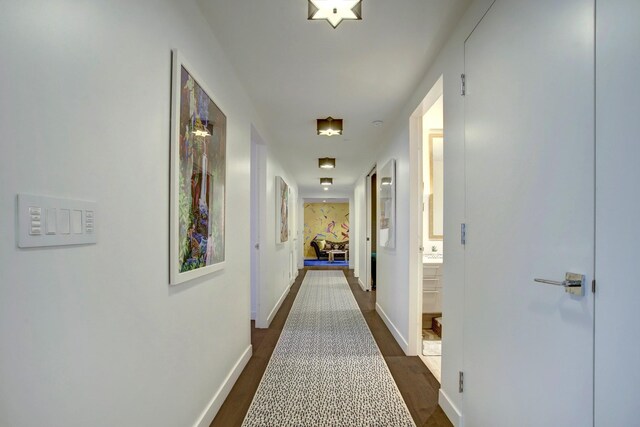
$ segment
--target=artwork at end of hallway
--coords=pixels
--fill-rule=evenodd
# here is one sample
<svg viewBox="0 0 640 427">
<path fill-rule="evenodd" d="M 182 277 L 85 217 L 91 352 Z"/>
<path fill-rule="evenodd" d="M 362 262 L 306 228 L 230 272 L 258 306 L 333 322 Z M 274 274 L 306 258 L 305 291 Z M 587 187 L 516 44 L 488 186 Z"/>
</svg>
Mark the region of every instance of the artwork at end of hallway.
<svg viewBox="0 0 640 427">
<path fill-rule="evenodd" d="M 276 243 L 283 243 L 289 241 L 289 187 L 282 177 L 278 176 L 276 178 L 276 216 L 277 220 L 276 227 Z"/>
<path fill-rule="evenodd" d="M 316 254 L 313 248 L 310 244 L 313 239 L 335 242 L 349 242 L 349 203 L 343 202 L 337 203 L 304 203 L 304 254 L 305 258 L 316 259 Z"/>
<path fill-rule="evenodd" d="M 225 213 L 226 169 L 226 116 L 214 102 L 200 80 L 196 79 L 177 51 L 173 51 L 171 146 L 171 215 L 170 284 L 177 284 L 222 269 L 225 261 Z"/>
<path fill-rule="evenodd" d="M 381 246 L 388 248 L 395 248 L 395 194 L 396 186 L 395 159 L 390 159 L 381 170 L 380 174 L 379 189 L 379 232 L 378 241 Z"/>
</svg>

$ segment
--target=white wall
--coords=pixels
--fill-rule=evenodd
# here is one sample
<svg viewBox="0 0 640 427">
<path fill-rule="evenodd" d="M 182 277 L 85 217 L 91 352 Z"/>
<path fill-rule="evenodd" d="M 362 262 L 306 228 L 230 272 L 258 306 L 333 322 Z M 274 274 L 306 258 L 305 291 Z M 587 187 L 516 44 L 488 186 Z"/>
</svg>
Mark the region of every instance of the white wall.
<svg viewBox="0 0 640 427">
<path fill-rule="evenodd" d="M 293 179 L 282 167 L 278 161 L 278 153 L 267 145 L 266 174 L 265 180 L 266 186 L 266 209 L 263 213 L 266 219 L 266 228 L 261 234 L 264 238 L 261 242 L 261 263 L 264 259 L 262 272 L 264 273 L 260 293 L 260 304 L 258 311 L 256 326 L 262 328 L 267 328 L 288 293 L 290 286 L 297 275 L 298 254 L 296 248 L 298 236 L 298 197 L 297 184 Z M 281 176 L 290 187 L 289 210 L 289 240 L 284 243 L 277 243 L 276 236 L 276 205 L 277 201 L 276 188 L 276 176 Z M 293 255 L 293 264 L 290 263 Z"/>
<path fill-rule="evenodd" d="M 353 261 L 354 276 L 359 278 L 361 282 L 364 280 L 366 266 L 365 251 L 362 244 L 366 239 L 366 206 L 365 183 L 365 178 L 363 177 L 356 182 L 354 189 L 354 194 L 352 198 L 353 202 L 353 218 L 351 227 L 353 235 L 350 246 L 351 253 L 350 257 Z"/>
<path fill-rule="evenodd" d="M 250 123 L 259 123 L 250 102 L 196 5 L 190 1 L 82 1 L 2 1 L 0 23 L 2 73 L 0 79 L 0 147 L 0 402 L 0 426 L 184 426 L 209 423 L 229 389 L 220 389 L 238 362 L 240 370 L 250 351 L 249 249 Z M 227 166 L 226 268 L 222 271 L 170 289 L 168 285 L 170 48 L 178 48 L 211 88 L 211 95 L 228 117 Z M 16 194 L 20 192 L 94 200 L 99 203 L 98 245 L 27 250 L 17 249 L 15 228 Z M 274 164 L 271 173 L 282 173 Z"/>
<path fill-rule="evenodd" d="M 640 170 L 637 164 L 640 154 L 638 139 L 640 132 L 640 86 L 637 77 L 640 73 L 640 58 L 637 53 L 640 40 L 640 3 L 636 0 L 599 0 L 597 4 L 596 35 L 596 244 L 596 274 L 597 286 L 595 308 L 596 312 L 595 357 L 595 425 L 599 427 L 620 427 L 638 424 L 638 402 L 640 398 L 640 369 L 638 365 L 640 358 L 640 311 L 638 307 L 640 292 L 637 279 L 640 274 L 640 267 L 637 261 L 639 235 L 637 223 L 640 216 L 637 185 L 640 180 Z"/>
<path fill-rule="evenodd" d="M 462 397 L 458 392 L 458 373 L 462 368 L 462 344 L 464 293 L 464 251 L 459 239 L 460 223 L 464 222 L 464 103 L 460 93 L 460 74 L 464 72 L 464 41 L 494 0 L 476 0 L 469 7 L 410 99 L 396 121 L 392 123 L 386 136 L 386 144 L 377 162 L 381 166 L 390 158 L 397 159 L 397 237 L 395 250 L 380 248 L 378 252 L 378 284 L 377 297 L 379 312 L 402 347 L 408 353 L 408 343 L 411 320 L 409 314 L 409 225 L 409 117 L 441 75 L 444 77 L 445 179 L 444 230 L 444 245 L 447 249 L 447 261 L 444 265 L 443 278 L 443 319 L 444 323 L 442 381 L 440 404 L 455 425 L 461 425 Z"/>
</svg>

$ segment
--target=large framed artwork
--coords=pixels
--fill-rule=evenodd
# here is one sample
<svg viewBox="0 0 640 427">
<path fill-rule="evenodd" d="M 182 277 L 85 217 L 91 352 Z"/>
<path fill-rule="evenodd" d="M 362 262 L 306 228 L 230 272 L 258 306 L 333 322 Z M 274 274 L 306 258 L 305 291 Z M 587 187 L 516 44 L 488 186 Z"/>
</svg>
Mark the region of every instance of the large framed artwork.
<svg viewBox="0 0 640 427">
<path fill-rule="evenodd" d="M 174 285 L 223 269 L 225 261 L 226 121 L 226 116 L 211 98 L 211 92 L 177 51 L 173 49 L 172 54 L 171 142 L 170 237 L 170 284 Z"/>
<path fill-rule="evenodd" d="M 276 243 L 283 243 L 289 241 L 289 187 L 282 177 L 276 175 Z"/>
<path fill-rule="evenodd" d="M 380 245 L 387 248 L 395 248 L 395 239 L 396 229 L 395 222 L 396 204 L 395 195 L 396 191 L 395 164 L 395 159 L 390 159 L 383 167 L 380 172 L 379 195 L 379 235 L 378 239 Z"/>
</svg>

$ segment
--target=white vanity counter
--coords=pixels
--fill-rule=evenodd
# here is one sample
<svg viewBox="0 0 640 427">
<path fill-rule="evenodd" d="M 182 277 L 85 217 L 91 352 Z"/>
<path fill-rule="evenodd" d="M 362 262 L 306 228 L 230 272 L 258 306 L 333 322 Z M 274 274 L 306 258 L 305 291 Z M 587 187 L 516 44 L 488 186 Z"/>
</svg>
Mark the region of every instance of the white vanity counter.
<svg viewBox="0 0 640 427">
<path fill-rule="evenodd" d="M 441 280 L 443 260 L 440 254 L 440 258 L 427 258 L 423 256 L 423 313 L 442 313 L 442 297 L 441 299 L 442 284 Z"/>
<path fill-rule="evenodd" d="M 423 254 L 422 259 L 423 264 L 442 264 L 443 262 L 443 255 L 440 253 L 436 253 L 434 254 L 431 253 L 427 254 Z"/>
</svg>

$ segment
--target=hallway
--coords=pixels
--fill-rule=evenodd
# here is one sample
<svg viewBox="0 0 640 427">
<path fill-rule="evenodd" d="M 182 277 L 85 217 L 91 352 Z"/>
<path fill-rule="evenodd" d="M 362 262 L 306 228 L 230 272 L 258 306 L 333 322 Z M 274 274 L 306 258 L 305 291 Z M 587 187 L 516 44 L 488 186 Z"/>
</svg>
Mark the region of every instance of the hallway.
<svg viewBox="0 0 640 427">
<path fill-rule="evenodd" d="M 242 426 L 307 275 L 331 257 L 345 278 L 416 426 L 497 427 L 624 427 L 638 425 L 640 393 L 640 298 L 638 250 L 640 119 L 640 69 L 640 0 L 405 0 L 337 0 L 342 14 L 354 3 L 361 19 L 347 19 L 338 26 L 313 19 L 315 2 L 329 15 L 334 0 L 140 0 L 136 1 L 8 0 L 1 5 L 0 149 L 0 426 L 185 427 Z M 441 319 L 430 326 L 442 344 L 425 352 L 442 360 L 440 384 L 416 355 L 424 350 L 422 330 L 424 314 Z"/>
<path fill-rule="evenodd" d="M 418 357 L 406 357 L 375 310 L 375 292 L 362 292 L 352 271 L 345 269 L 332 269 L 344 272 L 351 291 L 395 381 L 414 421 L 417 426 L 449 427 L 451 424 L 437 403 L 439 384 Z M 321 269 L 305 268 L 301 272 L 271 325 L 268 329 L 256 329 L 252 327 L 252 335 L 253 355 L 218 413 L 211 426 L 241 426 L 245 416 L 282 331 L 294 301 L 308 272 Z"/>
</svg>

